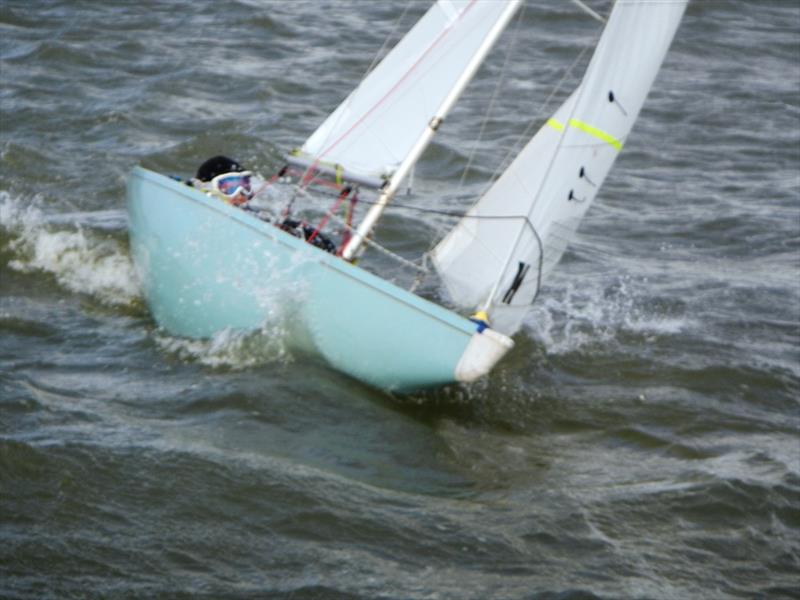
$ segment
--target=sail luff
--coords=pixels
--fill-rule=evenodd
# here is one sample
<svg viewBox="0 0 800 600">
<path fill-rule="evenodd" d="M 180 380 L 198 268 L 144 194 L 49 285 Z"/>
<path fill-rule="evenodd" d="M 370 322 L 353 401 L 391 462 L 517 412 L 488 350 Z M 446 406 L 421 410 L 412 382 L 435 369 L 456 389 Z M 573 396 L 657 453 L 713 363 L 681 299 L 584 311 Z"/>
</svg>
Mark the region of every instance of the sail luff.
<svg viewBox="0 0 800 600">
<path fill-rule="evenodd" d="M 403 180 L 428 146 L 439 127 L 479 68 L 487 55 L 519 7 L 521 0 L 509 0 L 499 19 L 494 24 L 450 91 L 446 96 L 417 141 L 392 175 L 376 203 L 370 209 L 342 252 L 342 257 L 348 260 L 355 258 L 365 239 L 369 235 Z M 466 10 L 473 6 L 477 0 L 473 0 Z"/>
</svg>

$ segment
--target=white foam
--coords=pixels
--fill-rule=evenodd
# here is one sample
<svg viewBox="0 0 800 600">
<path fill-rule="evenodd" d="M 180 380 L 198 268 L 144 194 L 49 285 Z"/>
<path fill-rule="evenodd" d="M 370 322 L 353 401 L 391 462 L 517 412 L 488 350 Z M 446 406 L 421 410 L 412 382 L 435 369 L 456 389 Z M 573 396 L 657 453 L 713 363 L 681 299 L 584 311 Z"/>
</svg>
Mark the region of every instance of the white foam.
<svg viewBox="0 0 800 600">
<path fill-rule="evenodd" d="M 287 364 L 291 362 L 292 356 L 286 344 L 287 334 L 281 322 L 268 322 L 256 331 L 235 331 L 227 329 L 217 333 L 210 339 L 197 339 L 175 338 L 163 333 L 158 333 L 153 337 L 161 349 L 184 361 L 197 362 L 212 367 L 222 367 L 237 370 L 242 370 L 265 364 Z"/>
<path fill-rule="evenodd" d="M 80 224 L 50 223 L 38 205 L 37 199 L 27 202 L 13 197 L 6 192 L 0 192 L 0 225 L 7 230 L 10 238 L 8 245 L 14 257 L 9 263 L 9 267 L 20 272 L 30 273 L 39 271 L 52 274 L 60 285 L 72 292 L 89 294 L 105 304 L 116 305 L 127 305 L 141 297 L 139 287 L 132 263 L 125 249 L 109 235 L 82 228 Z"/>
<path fill-rule="evenodd" d="M 646 281 L 636 281 L 624 276 L 610 286 L 603 282 L 592 280 L 578 285 L 569 283 L 559 290 L 555 288 L 548 296 L 544 293 L 526 320 L 525 326 L 535 337 L 543 342 L 550 354 L 562 354 L 579 350 L 587 345 L 606 344 L 614 341 L 621 333 L 634 333 L 651 338 L 677 334 L 692 326 L 689 317 L 661 314 L 657 308 L 643 309 L 651 295 Z"/>
</svg>

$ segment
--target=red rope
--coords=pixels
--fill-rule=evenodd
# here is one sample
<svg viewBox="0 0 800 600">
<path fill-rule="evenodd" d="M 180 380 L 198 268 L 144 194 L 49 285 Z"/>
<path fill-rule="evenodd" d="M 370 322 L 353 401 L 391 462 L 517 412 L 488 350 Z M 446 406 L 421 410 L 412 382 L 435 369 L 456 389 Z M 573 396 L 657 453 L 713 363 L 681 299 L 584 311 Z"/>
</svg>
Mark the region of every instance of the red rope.
<svg viewBox="0 0 800 600">
<path fill-rule="evenodd" d="M 312 178 L 303 186 L 304 188 L 310 185 L 319 185 L 323 187 L 327 187 L 338 191 L 346 189 L 344 186 L 323 178 Z M 305 175 L 306 173 L 285 167 L 276 175 L 272 177 L 269 183 L 273 183 L 278 177 L 286 175 L 300 177 Z M 282 212 L 282 217 L 286 218 L 289 214 L 293 201 L 292 199 Z M 262 191 L 260 188 L 258 192 Z"/>
<path fill-rule="evenodd" d="M 305 240 L 310 243 L 314 240 L 320 231 L 327 223 L 331 214 L 335 213 L 343 202 L 351 192 L 351 188 L 348 187 L 344 188 L 331 208 L 325 215 L 311 235 Z"/>
</svg>

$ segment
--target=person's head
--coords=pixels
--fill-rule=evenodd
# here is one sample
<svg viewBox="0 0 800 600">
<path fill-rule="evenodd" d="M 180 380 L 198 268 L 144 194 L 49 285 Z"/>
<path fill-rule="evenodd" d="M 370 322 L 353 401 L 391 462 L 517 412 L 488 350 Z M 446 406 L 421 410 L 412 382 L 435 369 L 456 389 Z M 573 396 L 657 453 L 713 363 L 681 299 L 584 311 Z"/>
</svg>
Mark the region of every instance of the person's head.
<svg viewBox="0 0 800 600">
<path fill-rule="evenodd" d="M 237 205 L 247 202 L 253 195 L 250 178 L 252 173 L 246 170 L 237 162 L 227 157 L 219 155 L 206 160 L 198 169 L 196 176 L 200 181 L 209 183 L 213 192 L 232 204 Z"/>
</svg>

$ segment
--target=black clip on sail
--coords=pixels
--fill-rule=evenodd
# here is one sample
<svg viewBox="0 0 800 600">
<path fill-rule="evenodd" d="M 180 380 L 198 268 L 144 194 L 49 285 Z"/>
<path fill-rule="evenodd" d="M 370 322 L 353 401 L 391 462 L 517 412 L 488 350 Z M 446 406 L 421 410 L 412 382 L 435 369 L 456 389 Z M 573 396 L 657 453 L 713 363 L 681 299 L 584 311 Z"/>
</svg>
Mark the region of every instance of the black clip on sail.
<svg viewBox="0 0 800 600">
<path fill-rule="evenodd" d="M 629 116 L 627 112 L 621 104 L 616 98 L 612 90 L 610 90 L 608 94 L 608 98 L 609 102 L 614 103 L 615 103 L 626 117 Z"/>
<path fill-rule="evenodd" d="M 518 264 L 518 270 L 509 288 L 503 296 L 502 302 L 506 304 L 510 304 L 513 298 L 523 281 L 531 265 L 521 261 Z"/>
</svg>

